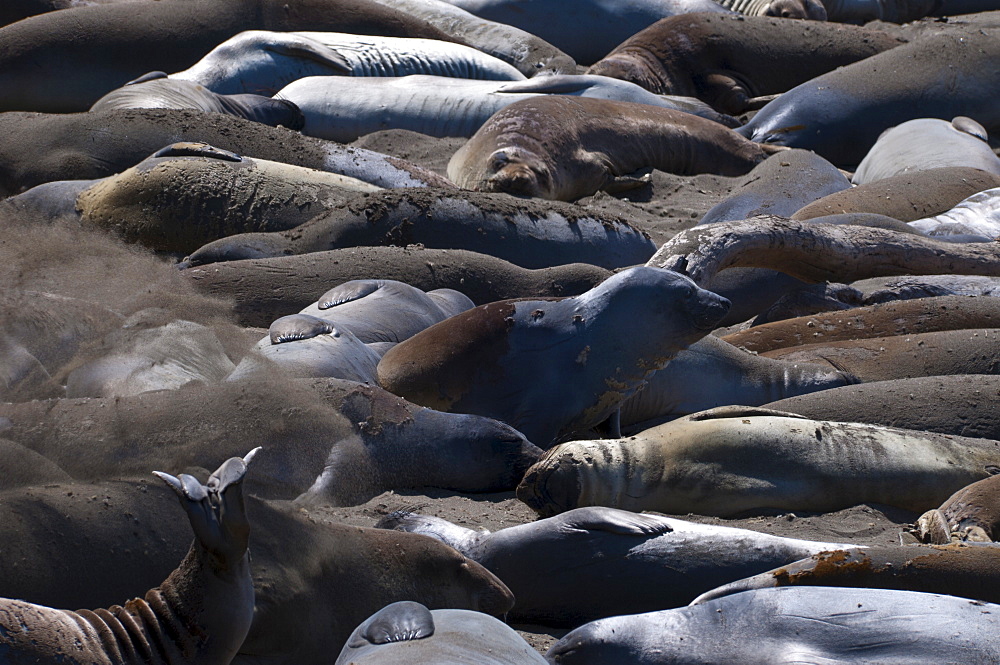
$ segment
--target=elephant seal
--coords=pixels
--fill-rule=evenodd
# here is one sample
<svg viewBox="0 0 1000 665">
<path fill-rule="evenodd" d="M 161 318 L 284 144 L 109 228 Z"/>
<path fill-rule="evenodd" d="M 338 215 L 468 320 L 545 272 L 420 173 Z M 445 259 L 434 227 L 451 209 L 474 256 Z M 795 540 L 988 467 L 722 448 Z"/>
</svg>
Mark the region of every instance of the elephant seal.
<svg viewBox="0 0 1000 665">
<path fill-rule="evenodd" d="M 71 482 L 72 478 L 64 471 L 51 461 L 26 447 L 22 445 L 0 437 L 0 471 L 3 475 L 4 481 L 4 488 L 8 489 L 38 485 L 65 482 Z"/>
<path fill-rule="evenodd" d="M 548 650 L 546 660 L 557 665 L 613 665 L 626 662 L 635 665 L 665 665 L 678 662 L 717 664 L 740 662 L 749 665 L 802 662 L 861 662 L 902 663 L 951 662 L 985 663 L 1000 659 L 1000 641 L 997 636 L 999 606 L 950 596 L 897 590 L 820 587 L 789 587 L 749 591 L 689 607 L 595 621 L 570 632 Z"/>
<path fill-rule="evenodd" d="M 530 33 L 507 24 L 485 20 L 442 0 L 380 0 L 384 4 L 423 20 L 459 41 L 511 64 L 527 77 L 532 77 L 538 74 L 577 74 L 577 66 L 572 58 L 544 40 Z"/>
<path fill-rule="evenodd" d="M 65 115 L 10 113 L 0 114 L 0 133 L 6 138 L 0 145 L 0 196 L 10 196 L 43 183 L 62 180 L 103 178 L 125 171 L 164 147 L 179 142 L 200 142 L 244 156 L 337 173 L 383 187 L 421 187 L 456 188 L 446 178 L 407 161 L 375 152 L 311 138 L 283 128 L 272 128 L 231 116 L 183 110 L 138 109 Z M 102 141 L 88 140 L 92 135 L 101 135 Z"/>
<path fill-rule="evenodd" d="M 987 131 L 978 123 L 970 118 L 959 116 L 949 121 L 933 118 L 924 118 L 908 121 L 887 130 L 881 135 L 858 166 L 851 180 L 856 185 L 866 184 L 907 172 L 956 166 L 976 168 L 1000 176 L 1000 158 L 989 148 Z"/>
<path fill-rule="evenodd" d="M 929 236 L 947 239 L 952 236 L 977 236 L 980 241 L 984 239 L 995 239 L 1000 236 L 1000 188 L 993 188 L 971 195 L 947 211 L 935 216 L 912 221 L 909 226 Z"/>
<path fill-rule="evenodd" d="M 821 342 L 772 350 L 764 353 L 765 357 L 790 362 L 825 364 L 848 373 L 865 382 L 880 381 L 921 376 L 938 376 L 951 374 L 983 375 L 1000 373 L 1000 359 L 993 351 L 1000 342 L 1000 329 L 992 328 L 949 330 L 852 340 Z"/>
<path fill-rule="evenodd" d="M 757 353 L 806 344 L 913 334 L 927 332 L 997 327 L 1000 320 L 1000 303 L 990 298 L 976 298 L 965 296 L 941 296 L 883 303 L 837 312 L 829 312 L 756 326 L 743 331 L 723 336 L 724 341 Z"/>
<path fill-rule="evenodd" d="M 289 500 L 301 497 L 310 504 L 354 505 L 387 490 L 434 486 L 466 492 L 510 491 L 541 452 L 512 427 L 478 416 L 444 413 L 416 406 L 375 387 L 331 379 L 300 380 L 274 376 L 254 381 L 228 382 L 121 397 L 72 399 L 0 405 L 0 416 L 7 425 L 2 436 L 45 457 L 78 481 L 130 476 L 153 464 L 178 472 L 203 460 L 225 459 L 233 450 L 251 444 L 264 445 L 265 451 L 250 481 L 249 490 L 262 497 Z M 121 450 L 131 451 L 123 460 Z"/>
<path fill-rule="evenodd" d="M 186 265 L 195 266 L 216 262 L 281 256 L 359 246 L 420 244 L 426 247 L 468 250 L 490 255 L 527 268 L 539 268 L 568 263 L 590 263 L 607 268 L 627 267 L 645 261 L 654 253 L 655 247 L 647 235 L 621 217 L 591 212 L 585 208 L 565 203 L 552 204 L 520 199 L 500 193 L 446 192 L 428 188 L 389 190 L 361 196 L 312 218 L 309 222 L 287 232 L 237 234 L 205 245 L 189 255 Z"/>
<path fill-rule="evenodd" d="M 327 30 L 454 41 L 449 36 L 420 20 L 370 0 L 306 0 L 287 7 L 283 0 L 252 0 L 236 3 L 225 0 L 194 0 L 177 6 L 173 3 L 144 5 L 142 13 L 128 3 L 76 7 L 72 11 L 43 14 L 0 28 L 0 91 L 0 111 L 78 112 L 87 110 L 100 96 L 150 71 L 176 71 L 185 69 L 225 40 L 244 30 Z"/>
<path fill-rule="evenodd" d="M 162 251 L 189 252 L 210 241 L 249 230 L 266 231 L 286 230 L 299 225 L 336 204 L 345 202 L 359 193 L 380 191 L 378 186 L 337 174 L 242 156 L 201 143 L 178 143 L 165 147 L 130 169 L 88 185 L 74 197 L 64 195 L 58 183 L 47 183 L 18 196 L 11 204 L 29 210 L 33 207 L 48 210 L 57 209 L 58 203 L 48 203 L 49 196 L 68 199 L 64 205 L 76 212 L 83 223 L 111 231 L 124 240 Z"/>
<path fill-rule="evenodd" d="M 474 303 L 462 293 L 452 289 L 437 289 L 426 292 L 399 281 L 391 280 L 353 280 L 336 286 L 325 293 L 313 304 L 303 309 L 301 313 L 332 322 L 341 329 L 348 330 L 364 343 L 383 342 L 398 343 L 430 326 L 474 307 Z M 276 342 L 272 331 L 271 341 Z"/>
<path fill-rule="evenodd" d="M 508 616 L 515 621 L 547 625 L 574 626 L 603 617 L 644 612 L 687 604 L 703 590 L 768 566 L 775 566 L 830 549 L 842 549 L 843 545 L 778 537 L 758 532 L 600 507 L 585 507 L 531 523 L 512 526 L 493 533 L 460 527 L 442 519 L 409 513 L 389 514 L 377 526 L 427 535 L 450 545 L 496 574 L 515 595 L 515 605 Z M 583 575 L 589 581 L 584 589 L 579 583 Z"/>
<path fill-rule="evenodd" d="M 738 115 L 751 109 L 751 98 L 782 93 L 817 76 L 900 45 L 904 41 L 880 32 L 853 26 L 822 22 L 794 23 L 782 19 L 759 16 L 749 17 L 699 13 L 681 15 L 663 19 L 630 37 L 589 69 L 588 73 L 613 77 L 633 82 L 655 93 L 697 97 L 724 114 Z M 789 62 L 798 63 L 794 68 L 785 65 Z"/>
<path fill-rule="evenodd" d="M 536 35 L 565 52 L 582 65 L 592 65 L 631 36 L 659 20 L 677 14 L 699 12 L 731 13 L 718 3 L 702 0 L 641 0 L 624 6 L 617 2 L 605 0 L 589 0 L 568 4 L 563 0 L 536 0 L 528 4 L 509 0 L 449 0 L 456 6 L 482 18 L 511 25 Z M 568 9 L 574 13 L 573 26 L 568 25 L 565 20 Z"/>
<path fill-rule="evenodd" d="M 968 116 L 990 131 L 1000 128 L 1000 112 L 983 96 L 982 91 L 1000 87 L 1000 70 L 990 66 L 1000 55 L 1000 40 L 994 32 L 985 30 L 936 34 L 873 56 L 817 77 L 794 88 L 767 105 L 737 132 L 755 141 L 813 150 L 839 167 L 858 164 L 884 130 L 908 120 L 924 117 L 950 119 L 960 115 Z"/>
<path fill-rule="evenodd" d="M 333 32 L 279 32 L 252 30 L 242 32 L 220 44 L 188 69 L 170 75 L 170 79 L 201 85 L 213 92 L 223 94 L 251 93 L 271 96 L 292 82 L 303 78 L 320 76 L 389 77 L 423 74 L 479 79 L 517 80 L 525 77 L 512 66 L 468 46 L 437 40 L 358 35 Z"/>
<path fill-rule="evenodd" d="M 547 94 L 566 95 L 633 102 L 693 113 L 731 127 L 740 125 L 737 121 L 692 98 L 670 98 L 651 93 L 633 84 L 606 77 L 557 75 L 537 77 L 526 81 L 485 81 L 437 76 L 412 75 L 401 77 L 376 77 L 356 78 L 334 77 L 310 77 L 297 80 L 281 90 L 276 96 L 294 103 L 304 114 L 303 133 L 314 137 L 343 142 L 353 141 L 361 136 L 385 129 L 404 129 L 436 137 L 455 136 L 470 137 L 496 112 L 513 103 Z"/>
<path fill-rule="evenodd" d="M 790 217 L 796 220 L 806 220 L 823 216 L 852 212 L 876 213 L 907 222 L 944 213 L 970 196 L 989 189 L 1000 187 L 1000 176 L 977 169 L 966 167 L 945 167 L 900 174 L 831 194 L 802 207 Z"/>
<path fill-rule="evenodd" d="M 994 603 L 1000 600 L 1000 578 L 997 573 L 997 563 L 1000 559 L 1000 548 L 960 546 L 944 547 L 928 547 L 908 545 L 826 551 L 775 569 L 721 586 L 699 596 L 690 605 L 701 604 L 717 598 L 754 589 L 789 586 L 829 586 L 892 589 L 944 594 Z"/>
<path fill-rule="evenodd" d="M 174 491 L 186 512 L 196 538 L 185 558 L 168 578 L 142 597 L 105 609 L 68 612 L 17 600 L 0 599 L 0 647 L 11 665 L 45 662 L 58 662 L 78 664 L 124 662 L 138 659 L 200 663 L 230 663 L 248 633 L 254 612 L 254 592 L 247 549 L 250 529 L 241 488 L 247 465 L 259 449 L 254 449 L 245 458 L 232 457 L 214 472 L 205 484 L 184 473 L 178 478 L 162 472 L 153 472 Z"/>
<path fill-rule="evenodd" d="M 812 419 L 860 422 L 964 436 L 1000 440 L 1000 405 L 989 397 L 1000 393 L 1000 377 L 993 375 L 963 375 L 957 374 L 897 379 L 835 388 L 823 392 L 790 397 L 763 405 L 768 408 L 795 413 Z"/>
<path fill-rule="evenodd" d="M 729 301 L 699 288 L 681 275 L 644 267 L 623 270 L 582 295 L 557 301 L 533 300 L 500 301 L 472 309 L 429 328 L 390 349 L 378 364 L 378 382 L 382 387 L 413 402 L 441 410 L 486 415 L 510 424 L 543 448 L 559 439 L 603 422 L 657 370 L 661 368 L 682 349 L 711 331 L 728 309 Z M 623 325 L 630 326 L 628 340 L 619 337 Z M 634 316 L 641 316 L 642 325 L 634 325 Z"/>
<path fill-rule="evenodd" d="M 526 473 L 516 495 L 543 517 L 581 506 L 600 505 L 638 511 L 651 510 L 675 514 L 693 513 L 726 517 L 765 510 L 830 512 L 862 503 L 881 503 L 916 512 L 925 510 L 958 488 L 988 475 L 987 468 L 999 464 L 1000 450 L 996 441 L 860 424 L 810 420 L 794 414 L 758 408 L 732 406 L 701 412 L 646 430 L 630 438 L 562 443 L 551 449 Z"/>
<path fill-rule="evenodd" d="M 876 278 L 853 282 L 850 286 L 861 294 L 864 304 L 874 304 L 888 301 L 949 295 L 959 295 L 991 297 L 1000 296 L 1000 276 L 927 275 L 929 276 L 907 276 Z"/>
<path fill-rule="evenodd" d="M 815 153 L 799 150 L 790 150 L 768 157 L 742 178 L 743 182 L 728 196 L 705 213 L 697 226 L 720 222 L 742 220 L 765 214 L 790 216 L 804 206 L 820 198 L 850 188 L 850 182 L 837 168 Z M 735 303 L 723 322 L 723 326 L 743 321 L 768 308 L 784 293 L 803 285 L 802 281 L 783 273 L 757 268 L 734 268 L 717 275 L 703 286 Z"/>
<path fill-rule="evenodd" d="M 420 603 L 409 601 L 401 601 L 384 607 L 355 629 L 337 659 L 335 665 L 393 665 L 404 662 L 415 665 L 437 665 L 447 662 L 473 662 L 479 665 L 545 665 L 545 659 L 511 628 L 499 620 L 484 614 L 467 610 L 445 609 L 432 611 Z"/>
<path fill-rule="evenodd" d="M 291 101 L 252 94 L 237 94 L 225 95 L 217 94 L 202 86 L 188 81 L 169 79 L 161 72 L 154 72 L 104 95 L 91 107 L 90 111 L 102 111 L 118 109 L 149 108 L 190 109 L 205 112 L 223 113 L 272 126 L 281 125 L 293 130 L 300 130 L 305 122 L 300 110 Z"/>
<path fill-rule="evenodd" d="M 489 255 L 464 250 L 442 249 L 427 249 L 421 246 L 391 247 L 359 247 L 261 259 L 225 261 L 184 270 L 179 273 L 199 291 L 232 300 L 235 318 L 244 326 L 267 327 L 278 317 L 293 313 L 311 304 L 332 286 L 359 278 L 380 279 L 394 278 L 425 290 L 445 288 L 459 289 L 477 304 L 512 298 L 576 296 L 596 286 L 612 274 L 609 270 L 588 264 L 576 263 L 537 269 L 527 269 Z M 275 281 L 274 274 L 280 274 L 288 278 Z"/>
<path fill-rule="evenodd" d="M 345 525 L 283 502 L 268 502 L 255 497 L 247 486 L 246 511 L 253 527 L 250 539 L 255 606 L 249 631 L 232 662 L 238 665 L 329 665 L 357 625 L 388 603 L 412 599 L 434 608 L 460 608 L 502 616 L 513 604 L 512 594 L 499 580 L 480 565 L 436 541 L 411 534 Z M 167 487 L 136 480 L 68 484 L 1 492 L 5 510 L 19 518 L 4 520 L 0 527 L 8 556 L 1 562 L 0 594 L 56 607 L 77 607 L 131 597 L 162 581 L 184 556 L 191 542 L 190 527 L 165 519 L 176 510 L 176 497 Z M 253 464 L 263 463 L 267 450 Z M 50 533 L 62 535 L 54 544 Z M 63 563 L 72 557 L 72 567 Z"/>
<path fill-rule="evenodd" d="M 680 352 L 667 366 L 651 375 L 643 389 L 622 403 L 620 421 L 623 430 L 639 431 L 667 419 L 720 406 L 733 405 L 758 406 L 778 399 L 828 390 L 858 382 L 846 366 L 825 367 L 808 362 L 770 358 L 745 351 L 712 335 L 707 335 Z"/>
<path fill-rule="evenodd" d="M 645 184 L 633 174 L 643 169 L 654 168 L 678 174 L 716 173 L 722 175 L 743 175 L 776 150 L 770 146 L 752 145 L 717 123 L 685 113 L 630 103 L 597 99 L 552 96 L 513 103 L 495 114 L 457 151 L 448 164 L 448 177 L 461 187 L 483 191 L 501 191 L 519 195 L 570 201 L 602 190 L 617 191 Z"/>
<path fill-rule="evenodd" d="M 990 471 L 994 474 L 985 479 L 977 481 L 959 490 L 945 501 L 941 506 L 922 515 L 916 522 L 915 531 L 919 540 L 925 542 L 946 544 L 954 540 L 974 542 L 995 542 L 1000 535 L 1000 475 L 1000 467 L 995 467 Z"/>
<path fill-rule="evenodd" d="M 329 322 L 306 314 L 295 314 L 278 319 L 271 327 L 269 335 L 261 340 L 228 377 L 227 381 L 246 381 L 258 376 L 267 376 L 277 372 L 296 378 L 334 378 L 373 384 L 381 354 L 360 340 L 347 329 L 341 329 Z"/>
</svg>

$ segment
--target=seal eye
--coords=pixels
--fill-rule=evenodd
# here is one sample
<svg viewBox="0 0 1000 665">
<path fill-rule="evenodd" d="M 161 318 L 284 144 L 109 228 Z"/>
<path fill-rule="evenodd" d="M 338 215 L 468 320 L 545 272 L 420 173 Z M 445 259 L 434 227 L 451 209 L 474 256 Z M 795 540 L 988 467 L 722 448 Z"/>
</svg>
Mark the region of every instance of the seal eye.
<svg viewBox="0 0 1000 665">
<path fill-rule="evenodd" d="M 491 155 L 490 162 L 490 169 L 494 171 L 499 170 L 510 163 L 510 159 L 506 151 L 502 150 L 498 150 Z"/>
</svg>

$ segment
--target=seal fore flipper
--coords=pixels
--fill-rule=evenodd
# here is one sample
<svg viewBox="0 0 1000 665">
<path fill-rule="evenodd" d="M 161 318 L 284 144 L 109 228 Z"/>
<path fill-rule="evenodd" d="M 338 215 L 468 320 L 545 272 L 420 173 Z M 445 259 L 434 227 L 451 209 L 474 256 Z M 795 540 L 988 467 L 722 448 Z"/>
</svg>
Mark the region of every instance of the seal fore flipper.
<svg viewBox="0 0 1000 665">
<path fill-rule="evenodd" d="M 556 518 L 561 520 L 566 527 L 579 530 L 600 531 L 622 535 L 649 536 L 672 532 L 673 528 L 661 517 L 603 507 L 585 507 L 569 511 Z"/>
<path fill-rule="evenodd" d="M 342 304 L 363 298 L 375 292 L 384 285 L 381 280 L 354 280 L 337 286 L 329 290 L 320 297 L 317 302 L 318 308 L 322 310 L 329 309 Z"/>
<path fill-rule="evenodd" d="M 382 644 L 423 639 L 433 635 L 435 628 L 432 614 L 424 605 L 411 601 L 400 601 L 387 606 L 375 614 L 362 624 L 348 643 L 350 647 L 354 648 L 370 644 Z"/>
</svg>

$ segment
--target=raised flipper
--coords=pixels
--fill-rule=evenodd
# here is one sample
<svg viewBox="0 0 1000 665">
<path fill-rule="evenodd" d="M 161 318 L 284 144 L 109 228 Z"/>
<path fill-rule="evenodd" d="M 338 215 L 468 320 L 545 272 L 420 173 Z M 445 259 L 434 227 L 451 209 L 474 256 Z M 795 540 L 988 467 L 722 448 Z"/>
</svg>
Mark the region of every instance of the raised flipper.
<svg viewBox="0 0 1000 665">
<path fill-rule="evenodd" d="M 339 285 L 324 293 L 318 300 L 317 307 L 322 310 L 327 309 L 368 296 L 384 286 L 384 282 L 380 280 L 353 280 Z"/>
<path fill-rule="evenodd" d="M 152 71 L 141 76 L 126 83 L 125 86 L 129 86 L 155 80 L 168 78 L 169 75 L 165 72 L 161 71 Z"/>
<path fill-rule="evenodd" d="M 600 506 L 594 506 L 574 509 L 551 518 L 560 522 L 560 526 L 569 529 L 592 531 L 601 531 L 621 535 L 629 535 L 646 537 L 670 532 L 674 529 L 661 517 Z"/>
<path fill-rule="evenodd" d="M 422 639 L 432 636 L 435 628 L 432 614 L 424 605 L 411 601 L 400 601 L 387 606 L 370 617 L 355 630 L 348 642 L 349 647 L 356 648 L 371 644 L 384 644 Z"/>
<path fill-rule="evenodd" d="M 963 132 L 987 142 L 989 141 L 988 131 L 979 123 L 971 118 L 963 116 L 957 116 L 951 120 L 952 127 L 957 130 Z"/>
<path fill-rule="evenodd" d="M 322 334 L 336 333 L 336 329 L 331 322 L 306 314 L 295 314 L 282 317 L 274 321 L 269 328 L 269 336 L 271 344 L 278 344 L 312 338 Z"/>
</svg>

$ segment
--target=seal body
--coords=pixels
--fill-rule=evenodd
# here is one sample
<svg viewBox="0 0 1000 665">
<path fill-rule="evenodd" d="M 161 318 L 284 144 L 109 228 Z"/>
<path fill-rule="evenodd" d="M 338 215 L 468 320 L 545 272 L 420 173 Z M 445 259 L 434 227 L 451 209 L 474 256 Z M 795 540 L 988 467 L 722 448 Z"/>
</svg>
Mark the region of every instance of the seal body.
<svg viewBox="0 0 1000 665">
<path fill-rule="evenodd" d="M 768 509 L 794 511 L 832 511 L 867 502 L 882 503 L 914 511 L 925 510 L 958 488 L 985 477 L 1000 457 L 996 441 L 858 424 L 808 420 L 793 414 L 743 407 L 724 407 L 681 418 L 625 439 L 568 442 L 552 448 L 526 475 L 518 489 L 518 496 L 543 517 L 579 506 L 594 505 L 680 514 L 693 513 L 726 517 Z"/>
<path fill-rule="evenodd" d="M 428 535 L 453 546 L 500 577 L 515 595 L 516 603 L 508 617 L 521 622 L 573 627 L 603 617 L 644 612 L 687 604 L 704 589 L 764 567 L 794 561 L 802 552 L 816 553 L 843 545 L 772 536 L 764 533 L 601 507 L 573 509 L 554 517 L 491 532 L 474 531 L 434 517 L 405 513 L 386 516 L 378 526 Z M 589 581 L 585 588 L 580 585 L 582 575 Z"/>
<path fill-rule="evenodd" d="M 879 32 L 853 26 L 813 21 L 805 25 L 763 16 L 748 17 L 698 13 L 666 18 L 631 36 L 589 69 L 588 73 L 614 77 L 633 82 L 655 93 L 697 97 L 721 112 L 734 115 L 748 111 L 751 98 L 782 93 L 817 76 L 900 45 L 902 41 Z"/>
<path fill-rule="evenodd" d="M 442 410 L 488 415 L 512 425 L 537 444 L 545 447 L 562 436 L 597 425 L 617 410 L 619 403 L 640 388 L 649 374 L 667 363 L 677 352 L 708 332 L 728 309 L 728 301 L 694 286 L 689 280 L 671 272 L 641 267 L 620 272 L 587 293 L 560 301 L 502 301 L 481 306 L 439 323 L 389 350 L 378 365 L 378 381 L 383 387 L 414 402 Z M 633 326 L 627 339 L 619 335 L 623 325 L 629 325 L 640 316 L 643 325 Z"/>
<path fill-rule="evenodd" d="M 977 542 L 994 542 L 1000 535 L 1000 502 L 997 497 L 1000 486 L 1000 466 L 990 470 L 995 474 L 988 478 L 975 482 L 953 494 L 939 508 L 924 514 L 917 521 L 916 529 L 924 542 L 948 543 L 954 540 Z"/>
<path fill-rule="evenodd" d="M 406 601 L 391 604 L 373 615 L 354 631 L 338 657 L 335 665 L 391 665 L 404 662 L 416 665 L 458 665 L 472 662 L 484 665 L 544 665 L 546 661 L 511 628 L 499 620 L 484 614 L 465 610 L 448 609 L 431 611 L 419 603 Z"/>
<path fill-rule="evenodd" d="M 935 216 L 916 220 L 909 223 L 913 228 L 929 236 L 947 239 L 958 236 L 973 237 L 978 241 L 994 239 L 1000 236 L 1000 188 L 992 188 L 968 197 L 949 210 Z"/>
<path fill-rule="evenodd" d="M 389 129 L 404 129 L 432 136 L 471 136 L 496 112 L 513 103 L 546 94 L 555 94 L 634 102 L 689 112 L 736 126 L 731 119 L 692 98 L 673 99 L 651 93 L 633 84 L 598 76 L 552 75 L 517 82 L 485 81 L 437 76 L 412 75 L 401 77 L 368 77 L 364 78 L 312 77 L 297 80 L 281 90 L 278 96 L 295 104 L 304 114 L 303 134 L 347 143 L 372 132 Z"/>
<path fill-rule="evenodd" d="M 769 104 L 737 132 L 755 141 L 814 150 L 838 166 L 858 165 L 883 130 L 919 117 L 935 117 L 948 120 L 959 115 L 968 116 L 990 131 L 1000 128 L 1000 113 L 983 92 L 1000 86 L 1000 70 L 990 65 L 1000 56 L 1000 39 L 991 31 L 934 35 L 851 64 L 799 85 Z"/>
<path fill-rule="evenodd" d="M 773 150 L 744 143 L 738 135 L 720 124 L 675 111 L 628 103 L 586 98 L 547 97 L 513 103 L 491 117 L 448 163 L 448 175 L 458 186 L 483 191 L 494 191 L 559 200 L 572 200 L 605 189 L 626 189 L 643 183 L 628 175 L 649 167 L 680 174 L 713 173 L 738 176 L 749 171 Z"/>
<path fill-rule="evenodd" d="M 828 660 L 834 662 L 888 662 L 915 665 L 929 661 L 989 662 L 1000 657 L 1000 645 L 996 636 L 999 606 L 950 596 L 893 590 L 822 587 L 794 587 L 751 591 L 684 608 L 601 620 L 587 624 L 562 637 L 546 654 L 548 661 L 562 665 L 610 665 L 627 662 L 639 665 L 663 665 L 674 662 L 770 664 Z"/>
<path fill-rule="evenodd" d="M 1000 160 L 990 148 L 986 131 L 980 124 L 969 118 L 959 116 L 949 121 L 933 118 L 910 120 L 885 131 L 879 138 L 859 165 L 852 178 L 854 184 L 863 184 L 894 176 L 904 172 L 956 166 L 977 168 L 1000 176 Z"/>
</svg>

